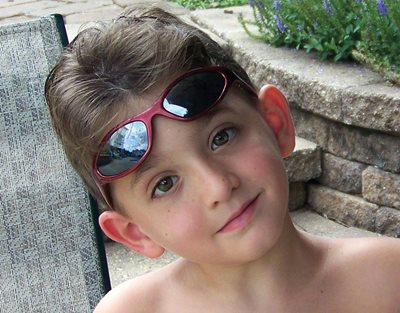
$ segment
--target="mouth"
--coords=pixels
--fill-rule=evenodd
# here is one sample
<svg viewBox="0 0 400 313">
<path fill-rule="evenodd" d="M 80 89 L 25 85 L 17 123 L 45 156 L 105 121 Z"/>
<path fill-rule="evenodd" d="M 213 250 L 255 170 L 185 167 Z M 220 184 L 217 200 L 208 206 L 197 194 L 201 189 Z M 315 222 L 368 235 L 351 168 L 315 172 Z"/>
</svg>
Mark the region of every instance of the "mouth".
<svg viewBox="0 0 400 313">
<path fill-rule="evenodd" d="M 219 229 L 217 233 L 221 233 L 230 232 L 241 228 L 248 224 L 249 222 L 252 218 L 254 214 L 254 212 L 256 208 L 256 203 L 258 199 L 259 195 L 256 196 L 256 197 L 247 202 L 242 205 L 240 209 L 235 212 L 229 219 L 222 228 Z"/>
</svg>

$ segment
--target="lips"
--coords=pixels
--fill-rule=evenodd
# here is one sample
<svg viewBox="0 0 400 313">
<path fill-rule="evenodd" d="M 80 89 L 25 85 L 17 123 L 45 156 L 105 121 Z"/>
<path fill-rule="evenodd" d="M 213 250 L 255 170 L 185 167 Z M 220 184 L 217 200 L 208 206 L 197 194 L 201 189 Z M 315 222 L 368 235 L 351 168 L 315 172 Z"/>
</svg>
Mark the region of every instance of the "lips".
<svg viewBox="0 0 400 313">
<path fill-rule="evenodd" d="M 256 197 L 249 201 L 243 204 L 240 209 L 235 212 L 229 219 L 222 228 L 218 231 L 219 233 L 223 232 L 227 232 L 235 230 L 245 226 L 251 219 L 255 210 L 255 205 L 257 198 L 258 200 L 258 194 Z"/>
</svg>

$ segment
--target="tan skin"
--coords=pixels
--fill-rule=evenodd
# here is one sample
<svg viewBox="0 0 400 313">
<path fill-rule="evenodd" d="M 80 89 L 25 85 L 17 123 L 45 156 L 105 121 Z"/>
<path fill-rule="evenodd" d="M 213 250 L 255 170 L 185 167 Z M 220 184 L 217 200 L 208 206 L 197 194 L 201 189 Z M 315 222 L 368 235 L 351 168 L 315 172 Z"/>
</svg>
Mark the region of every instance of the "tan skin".
<svg viewBox="0 0 400 313">
<path fill-rule="evenodd" d="M 158 116 L 153 120 L 154 144 L 151 156 L 143 165 L 147 169 L 139 174 L 135 172 L 111 184 L 112 196 L 122 211 L 105 211 L 100 217 L 100 226 L 109 237 L 148 257 L 157 258 L 167 249 L 183 257 L 160 270 L 128 281 L 114 288 L 99 304 L 94 313 L 113 312 L 183 312 L 230 312 L 246 313 L 285 312 L 307 313 L 318 312 L 368 312 L 391 313 L 400 312 L 400 240 L 386 238 L 337 240 L 320 238 L 298 231 L 293 225 L 287 212 L 288 183 L 281 158 L 290 155 L 294 147 L 294 130 L 285 98 L 275 87 L 265 86 L 260 90 L 258 106 L 232 88 L 221 103 L 206 117 L 190 122 L 179 122 Z M 155 92 L 143 101 L 151 104 L 160 92 Z"/>
</svg>

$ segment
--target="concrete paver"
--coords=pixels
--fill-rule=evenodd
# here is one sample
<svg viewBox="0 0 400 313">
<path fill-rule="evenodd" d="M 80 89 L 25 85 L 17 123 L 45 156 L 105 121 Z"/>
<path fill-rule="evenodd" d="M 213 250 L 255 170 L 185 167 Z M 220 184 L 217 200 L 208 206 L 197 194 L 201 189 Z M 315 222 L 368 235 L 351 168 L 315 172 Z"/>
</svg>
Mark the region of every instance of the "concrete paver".
<svg viewBox="0 0 400 313">
<path fill-rule="evenodd" d="M 64 15 L 66 25 L 73 24 L 82 24 L 93 21 L 101 21 L 113 19 L 120 13 L 130 6 L 135 5 L 156 5 L 172 12 L 178 15 L 186 14 L 190 11 L 181 6 L 164 0 L 75 0 L 0 0 L 0 25 L 13 23 L 35 19 L 41 16 L 57 13 Z"/>
</svg>

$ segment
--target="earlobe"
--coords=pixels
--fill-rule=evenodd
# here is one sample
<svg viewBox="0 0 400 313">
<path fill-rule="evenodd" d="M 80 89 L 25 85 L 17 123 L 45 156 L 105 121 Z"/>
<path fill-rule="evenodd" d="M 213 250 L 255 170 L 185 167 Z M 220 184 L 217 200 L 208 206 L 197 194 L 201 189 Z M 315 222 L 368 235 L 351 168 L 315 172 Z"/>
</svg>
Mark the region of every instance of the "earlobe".
<svg viewBox="0 0 400 313">
<path fill-rule="evenodd" d="M 160 256 L 164 253 L 165 249 L 156 243 L 143 232 L 140 227 L 128 218 L 116 211 L 104 211 L 99 217 L 99 224 L 104 233 L 111 239 L 122 244 L 130 249 L 150 258 L 156 258 Z"/>
<path fill-rule="evenodd" d="M 259 98 L 262 114 L 264 119 L 267 123 L 274 133 L 278 143 L 282 157 L 287 157 L 293 152 L 295 144 L 295 131 L 289 108 L 288 103 L 285 97 L 279 89 L 272 85 L 264 85 L 259 92 Z"/>
</svg>

